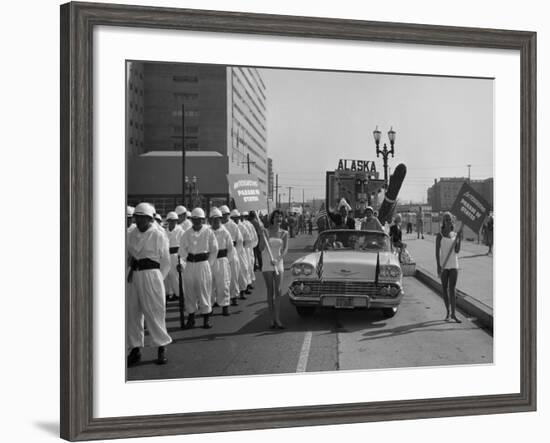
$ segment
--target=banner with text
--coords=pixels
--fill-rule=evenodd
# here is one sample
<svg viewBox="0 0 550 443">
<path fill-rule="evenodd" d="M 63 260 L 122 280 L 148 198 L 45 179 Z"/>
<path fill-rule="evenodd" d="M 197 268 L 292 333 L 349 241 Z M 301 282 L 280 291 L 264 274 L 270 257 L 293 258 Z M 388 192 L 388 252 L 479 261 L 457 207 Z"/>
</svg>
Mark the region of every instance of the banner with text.
<svg viewBox="0 0 550 443">
<path fill-rule="evenodd" d="M 464 183 L 459 192 L 450 212 L 454 215 L 467 226 L 475 232 L 479 232 L 490 210 L 490 206 L 483 197 L 468 184 Z"/>
<path fill-rule="evenodd" d="M 267 204 L 266 199 L 261 190 L 258 179 L 256 176 L 249 174 L 227 174 L 230 195 L 234 200 L 236 208 L 241 212 L 246 211 L 252 211 L 267 210 Z"/>
</svg>

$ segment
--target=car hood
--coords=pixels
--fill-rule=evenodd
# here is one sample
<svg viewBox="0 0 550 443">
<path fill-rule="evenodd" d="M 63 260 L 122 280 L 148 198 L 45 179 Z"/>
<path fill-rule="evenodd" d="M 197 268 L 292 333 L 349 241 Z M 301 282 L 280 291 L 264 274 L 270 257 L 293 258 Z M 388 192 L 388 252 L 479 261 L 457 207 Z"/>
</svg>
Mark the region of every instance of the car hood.
<svg viewBox="0 0 550 443">
<path fill-rule="evenodd" d="M 323 260 L 322 273 L 323 279 L 371 280 L 375 279 L 377 256 L 379 255 L 380 265 L 391 264 L 399 265 L 398 261 L 394 254 L 390 252 L 382 252 L 378 253 L 374 252 L 354 251 L 325 251 L 323 254 Z M 293 263 L 307 263 L 317 268 L 321 253 L 321 251 L 306 255 Z M 314 276 L 318 275 L 314 272 Z"/>
</svg>

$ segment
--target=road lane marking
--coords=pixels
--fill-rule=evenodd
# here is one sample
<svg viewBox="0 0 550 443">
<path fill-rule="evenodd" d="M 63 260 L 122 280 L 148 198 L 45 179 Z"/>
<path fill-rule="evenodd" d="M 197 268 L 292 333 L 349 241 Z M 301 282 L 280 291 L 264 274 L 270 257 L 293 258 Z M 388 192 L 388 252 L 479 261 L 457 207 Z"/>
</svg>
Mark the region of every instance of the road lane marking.
<svg viewBox="0 0 550 443">
<path fill-rule="evenodd" d="M 305 335 L 304 339 L 300 353 L 297 367 L 296 371 L 297 373 L 302 372 L 306 372 L 307 365 L 311 344 L 312 336 L 312 332 L 308 331 Z"/>
</svg>

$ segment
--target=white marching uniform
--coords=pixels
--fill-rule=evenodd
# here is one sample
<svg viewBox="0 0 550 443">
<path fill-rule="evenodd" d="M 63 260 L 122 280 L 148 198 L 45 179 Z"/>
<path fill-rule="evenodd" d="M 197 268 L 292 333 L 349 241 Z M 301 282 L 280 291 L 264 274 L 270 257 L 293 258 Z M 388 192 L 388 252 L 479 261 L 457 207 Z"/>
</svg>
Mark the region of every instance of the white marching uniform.
<svg viewBox="0 0 550 443">
<path fill-rule="evenodd" d="M 248 261 L 249 265 L 248 267 L 249 275 L 249 279 L 252 283 L 256 280 L 255 276 L 254 267 L 255 260 L 254 249 L 258 244 L 258 238 L 256 230 L 253 224 L 247 220 L 242 221 L 242 222 L 249 232 L 250 238 L 250 242 L 244 247 L 247 251 L 248 257 Z"/>
<path fill-rule="evenodd" d="M 237 225 L 243 238 L 243 246 L 242 251 L 238 251 L 241 267 L 241 271 L 243 274 L 245 281 L 245 288 L 240 290 L 246 289 L 246 286 L 252 283 L 251 277 L 250 266 L 250 261 L 249 248 L 252 240 L 251 235 L 249 229 L 242 223 L 244 222 L 239 222 Z"/>
<path fill-rule="evenodd" d="M 211 269 L 217 257 L 218 249 L 216 238 L 212 230 L 203 225 L 200 230 L 196 231 L 192 228 L 185 231 L 180 240 L 180 256 L 186 263 L 183 277 L 184 279 L 185 294 L 184 298 L 186 311 L 190 314 L 195 313 L 198 309 L 201 314 L 209 314 L 212 309 L 211 304 L 212 282 L 212 273 Z M 194 256 L 203 255 L 206 259 L 203 260 Z M 197 259 L 201 261 L 192 261 Z"/>
<path fill-rule="evenodd" d="M 228 254 L 232 274 L 231 276 L 230 293 L 232 298 L 238 297 L 241 290 L 244 291 L 247 285 L 247 280 L 244 272 L 241 268 L 241 260 L 244 260 L 243 237 L 237 224 L 230 219 L 223 225 L 231 236 L 234 247 L 231 255 Z"/>
<path fill-rule="evenodd" d="M 165 231 L 168 237 L 171 267 L 165 279 L 166 295 L 179 295 L 179 275 L 177 269 L 180 241 L 184 232 L 180 225 L 176 225 L 172 231 L 168 229 Z"/>
<path fill-rule="evenodd" d="M 215 236 L 219 248 L 218 253 L 218 257 L 215 261 L 212 267 L 213 286 L 212 295 L 212 304 L 217 303 L 220 307 L 228 306 L 230 301 L 231 273 L 231 268 L 229 262 L 229 257 L 233 257 L 233 252 L 234 250 L 232 237 L 225 227 L 222 224 L 217 230 L 212 228 L 211 229 Z M 221 258 L 220 255 L 226 255 Z"/>
<path fill-rule="evenodd" d="M 128 254 L 134 264 L 134 271 L 130 270 L 132 280 L 128 283 L 127 306 L 127 345 L 131 348 L 144 347 L 144 318 L 147 323 L 148 330 L 150 334 L 152 346 L 165 346 L 173 341 L 166 330 L 165 318 L 166 314 L 164 277 L 168 274 L 170 267 L 170 259 L 167 239 L 158 228 L 151 226 L 147 231 L 143 232 L 136 228 L 129 230 L 127 237 Z M 151 264 L 159 267 L 146 266 Z"/>
<path fill-rule="evenodd" d="M 185 232 L 192 227 L 192 222 L 187 218 L 185 218 L 187 219 L 177 225 Z"/>
</svg>

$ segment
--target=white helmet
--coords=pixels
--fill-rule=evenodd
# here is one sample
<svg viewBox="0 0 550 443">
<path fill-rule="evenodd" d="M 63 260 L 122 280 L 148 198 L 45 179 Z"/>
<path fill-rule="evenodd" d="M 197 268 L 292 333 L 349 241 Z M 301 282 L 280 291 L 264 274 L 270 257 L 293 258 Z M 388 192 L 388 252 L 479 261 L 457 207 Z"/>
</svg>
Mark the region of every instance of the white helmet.
<svg viewBox="0 0 550 443">
<path fill-rule="evenodd" d="M 154 217 L 155 219 L 161 222 L 162 222 L 162 216 L 160 214 L 156 213 L 155 212 Z"/>
<path fill-rule="evenodd" d="M 178 220 L 178 214 L 176 212 L 172 211 L 167 214 L 166 218 L 167 222 L 169 220 Z"/>
<path fill-rule="evenodd" d="M 249 213 L 248 211 L 243 211 L 241 215 L 245 217 L 248 217 Z"/>
<path fill-rule="evenodd" d="M 222 214 L 228 214 L 230 213 L 230 209 L 226 205 L 222 205 L 219 209 L 220 210 Z"/>
<path fill-rule="evenodd" d="M 180 205 L 175 208 L 175 212 L 178 216 L 183 214 L 187 212 L 187 210 L 184 206 Z"/>
<path fill-rule="evenodd" d="M 155 213 L 155 209 L 152 205 L 148 203 L 142 202 L 137 205 L 134 212 L 134 215 L 138 216 L 139 215 L 147 216 L 151 218 L 153 218 Z"/>
<path fill-rule="evenodd" d="M 127 206 L 127 217 L 132 217 L 134 215 L 135 209 L 135 208 L 131 206 Z"/>
<path fill-rule="evenodd" d="M 187 217 L 191 217 L 192 213 L 188 210 L 186 212 Z"/>
<path fill-rule="evenodd" d="M 235 209 L 230 212 L 230 217 L 232 218 L 236 217 L 240 217 L 240 214 L 238 210 L 236 209 Z"/>
<path fill-rule="evenodd" d="M 193 210 L 191 213 L 191 218 L 205 218 L 205 213 L 203 209 L 199 207 L 198 207 L 194 209 Z"/>
<path fill-rule="evenodd" d="M 210 212 L 210 217 L 213 218 L 218 217 L 222 217 L 222 213 L 219 208 L 213 207 Z"/>
</svg>

